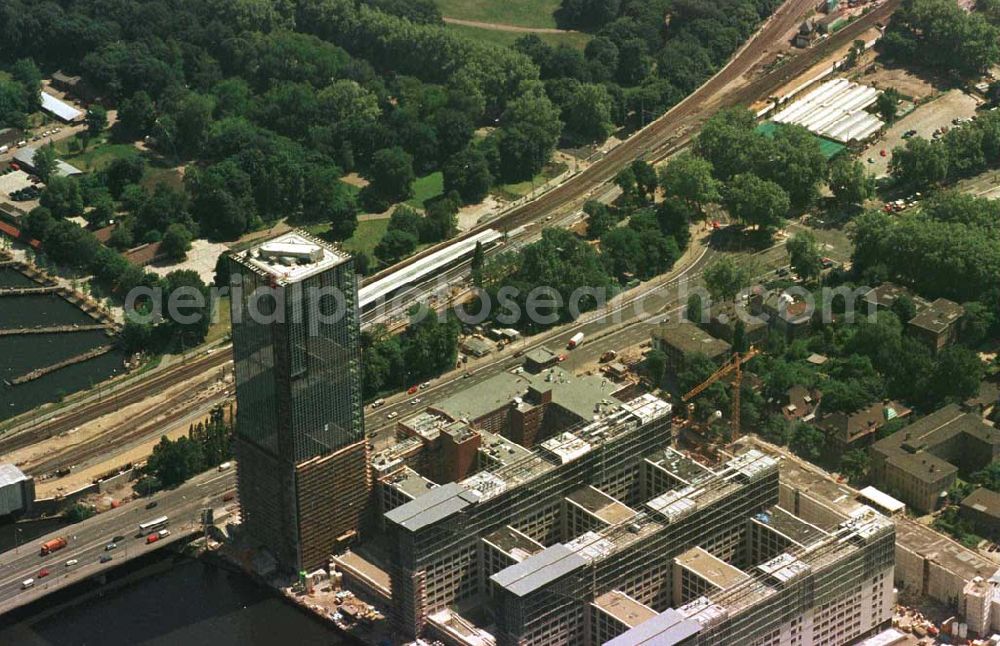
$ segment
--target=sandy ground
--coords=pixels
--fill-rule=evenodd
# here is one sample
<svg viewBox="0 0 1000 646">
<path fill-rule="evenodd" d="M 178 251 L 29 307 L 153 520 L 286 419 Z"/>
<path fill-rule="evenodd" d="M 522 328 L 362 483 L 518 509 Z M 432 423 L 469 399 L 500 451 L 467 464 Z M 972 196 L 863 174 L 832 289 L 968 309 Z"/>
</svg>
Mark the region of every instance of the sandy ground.
<svg viewBox="0 0 1000 646">
<path fill-rule="evenodd" d="M 64 478 L 45 480 L 40 477 L 35 481 L 39 497 L 44 497 L 46 492 L 72 491 L 90 482 L 94 476 L 107 472 L 129 462 L 144 458 L 163 434 L 185 433 L 190 425 L 207 415 L 200 410 L 232 385 L 229 381 L 219 381 L 220 371 L 216 370 L 205 374 L 198 380 L 175 386 L 150 397 L 141 402 L 123 408 L 63 434 L 3 456 L 4 460 L 30 470 L 33 465 L 57 456 L 69 448 L 108 441 L 105 437 L 108 433 L 118 434 L 136 424 L 153 422 L 157 417 L 170 415 L 173 419 L 161 428 L 153 427 L 144 437 L 128 442 L 113 441 L 99 458 L 89 459 L 74 468 L 74 473 Z M 193 396 L 183 397 L 177 402 L 171 401 L 187 390 L 194 390 Z M 231 379 L 231 374 L 227 372 L 227 379 Z"/>
<path fill-rule="evenodd" d="M 360 176 L 357 172 L 346 174 L 341 179 L 344 183 L 361 188 L 365 187 L 369 184 L 368 180 Z"/>
<path fill-rule="evenodd" d="M 894 88 L 904 95 L 912 98 L 918 103 L 935 94 L 938 90 L 933 83 L 912 73 L 905 69 L 896 67 L 889 68 L 878 65 L 876 71 L 869 73 L 862 73 L 857 80 L 862 83 L 881 89 Z M 870 53 L 863 58 L 858 67 L 864 69 L 873 61 Z"/>
<path fill-rule="evenodd" d="M 181 262 L 172 264 L 157 263 L 148 267 L 149 270 L 163 277 L 174 270 L 194 270 L 205 283 L 210 285 L 214 283 L 215 267 L 219 256 L 230 248 L 225 243 L 214 243 L 204 239 L 197 239 L 192 242 L 192 248 L 188 253 L 187 259 Z"/>
</svg>

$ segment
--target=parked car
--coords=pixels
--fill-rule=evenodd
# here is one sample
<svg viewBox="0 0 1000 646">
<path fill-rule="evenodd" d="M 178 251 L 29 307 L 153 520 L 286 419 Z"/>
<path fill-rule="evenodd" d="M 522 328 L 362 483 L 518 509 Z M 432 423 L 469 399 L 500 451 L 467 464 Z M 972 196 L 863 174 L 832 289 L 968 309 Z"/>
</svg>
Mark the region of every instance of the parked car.
<svg viewBox="0 0 1000 646">
<path fill-rule="evenodd" d="M 145 508 L 148 509 L 152 509 L 156 507 L 157 507 L 158 503 L 157 501 L 152 501 L 147 504 Z"/>
</svg>

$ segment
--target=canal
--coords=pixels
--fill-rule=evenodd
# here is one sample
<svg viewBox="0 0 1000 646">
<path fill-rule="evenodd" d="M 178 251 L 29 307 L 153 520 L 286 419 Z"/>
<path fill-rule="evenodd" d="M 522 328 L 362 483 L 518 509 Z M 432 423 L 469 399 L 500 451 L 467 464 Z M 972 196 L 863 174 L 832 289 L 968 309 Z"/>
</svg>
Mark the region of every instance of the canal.
<svg viewBox="0 0 1000 646">
<path fill-rule="evenodd" d="M 78 645 L 129 646 L 140 644 L 161 646 L 270 646 L 275 644 L 316 645 L 337 645 L 347 643 L 333 628 L 283 600 L 270 591 L 241 574 L 224 570 L 204 561 L 175 555 L 162 551 L 116 570 L 117 579 L 105 586 L 82 584 L 0 619 L 0 644 L 16 644 L 20 646 L 74 646 Z"/>
<path fill-rule="evenodd" d="M 123 371 L 124 353 L 116 350 L 85 362 L 63 368 L 33 381 L 13 387 L 3 386 L 3 380 L 10 380 L 34 370 L 63 361 L 92 349 L 115 341 L 101 331 L 83 331 L 74 333 L 0 336 L 0 420 L 6 419 L 85 388 L 95 385 Z M 94 322 L 86 313 L 56 294 L 0 297 L 0 329 L 59 325 L 90 324 Z M 38 286 L 33 281 L 11 268 L 4 267 L 0 269 L 0 288 L 25 287 Z"/>
</svg>

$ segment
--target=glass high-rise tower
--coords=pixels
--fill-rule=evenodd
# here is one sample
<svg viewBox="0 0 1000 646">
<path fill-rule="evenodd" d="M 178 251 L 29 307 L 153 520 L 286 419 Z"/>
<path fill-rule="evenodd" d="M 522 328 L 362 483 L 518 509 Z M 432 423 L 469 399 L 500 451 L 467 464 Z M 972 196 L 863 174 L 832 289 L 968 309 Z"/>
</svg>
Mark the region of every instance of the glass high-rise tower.
<svg viewBox="0 0 1000 646">
<path fill-rule="evenodd" d="M 333 550 L 356 535 L 370 485 L 364 429 L 360 356 L 360 334 L 356 280 L 351 257 L 339 249 L 296 230 L 229 256 L 233 345 L 237 400 L 236 449 L 240 498 L 244 528 L 249 538 L 269 550 L 284 567 L 298 570 L 322 567 Z"/>
</svg>

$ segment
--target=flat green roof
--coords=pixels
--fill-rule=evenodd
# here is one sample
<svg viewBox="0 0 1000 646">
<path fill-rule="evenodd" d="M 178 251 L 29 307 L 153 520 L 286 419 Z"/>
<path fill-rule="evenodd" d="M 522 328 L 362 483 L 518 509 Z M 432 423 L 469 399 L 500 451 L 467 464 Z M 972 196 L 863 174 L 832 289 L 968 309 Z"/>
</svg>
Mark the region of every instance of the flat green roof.
<svg viewBox="0 0 1000 646">
<path fill-rule="evenodd" d="M 840 154 L 846 147 L 844 145 L 829 139 L 813 134 L 813 138 L 819 142 L 820 150 L 828 160 Z M 755 130 L 769 137 L 773 137 L 777 130 L 784 126 L 768 121 L 759 125 Z"/>
</svg>

